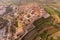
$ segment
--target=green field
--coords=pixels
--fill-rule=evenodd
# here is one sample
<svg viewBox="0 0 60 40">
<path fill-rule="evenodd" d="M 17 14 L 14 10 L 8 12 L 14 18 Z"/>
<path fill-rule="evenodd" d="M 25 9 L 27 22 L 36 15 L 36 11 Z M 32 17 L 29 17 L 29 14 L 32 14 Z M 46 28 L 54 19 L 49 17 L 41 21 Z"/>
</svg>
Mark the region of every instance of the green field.
<svg viewBox="0 0 60 40">
<path fill-rule="evenodd" d="M 57 24 L 55 25 L 53 24 L 54 18 L 51 16 L 49 18 L 45 19 L 43 18 L 36 20 L 33 24 L 36 26 L 36 29 L 41 29 L 42 30 L 42 27 L 45 28 L 45 25 L 48 25 L 48 28 L 49 26 L 53 26 L 58 29 L 60 28 L 60 24 Z M 50 15 L 54 15 L 55 13 L 57 15 L 60 17 L 60 14 L 59 13 L 60 13 L 60 11 L 57 10 L 55 10 L 52 8 L 48 6 L 44 6 L 46 12 L 48 12 Z M 52 35 L 53 33 L 57 32 L 58 30 L 51 31 L 51 30 L 47 32 L 44 32 L 40 34 L 40 37 L 42 37 L 43 40 L 45 39 L 46 36 L 47 36 L 47 33 L 48 33 L 48 35 Z M 47 38 L 46 40 L 48 40 Z M 50 32 L 51 32 L 51 33 Z M 50 34 L 49 33 L 50 33 Z M 44 39 L 43 38 L 44 38 Z"/>
<path fill-rule="evenodd" d="M 53 22 L 55 20 L 54 17 L 52 15 L 53 15 L 55 14 L 59 16 L 58 14 L 60 13 L 58 10 L 55 10 L 52 8 L 46 5 L 46 6 L 44 6 L 46 12 L 48 12 L 51 16 L 45 19 L 45 18 L 40 18 L 40 19 L 38 19 L 38 20 L 34 21 L 34 23 L 32 23 L 36 26 L 32 31 L 30 31 L 28 34 L 26 34 L 26 37 L 23 38 L 23 39 L 25 38 L 26 40 L 35 40 L 37 36 L 40 36 L 41 40 L 48 40 L 48 38 L 51 35 L 57 32 L 60 30 L 60 24 L 53 24 Z M 46 29 L 45 31 L 44 28 L 50 28 L 50 29 Z M 51 25 L 53 27 L 53 29 L 50 28 Z M 43 32 L 41 33 L 42 30 L 44 30 Z M 28 35 L 30 35 L 29 38 Z M 35 33 L 34 30 L 35 30 Z M 52 40 L 52 37 L 51 40 Z M 54 30 L 52 31 L 52 30 Z M 31 33 L 31 32 L 33 32 Z M 33 34 L 35 34 L 33 35 Z M 36 32 L 37 32 L 37 33 Z M 31 34 L 31 35 L 30 34 Z M 28 38 L 27 38 L 28 37 Z"/>
</svg>

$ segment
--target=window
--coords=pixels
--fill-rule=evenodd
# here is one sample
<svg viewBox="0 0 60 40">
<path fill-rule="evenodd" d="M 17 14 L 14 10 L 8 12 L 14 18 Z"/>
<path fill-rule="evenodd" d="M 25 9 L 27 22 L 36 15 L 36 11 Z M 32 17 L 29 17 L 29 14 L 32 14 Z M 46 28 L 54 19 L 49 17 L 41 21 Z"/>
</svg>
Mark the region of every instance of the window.
<svg viewBox="0 0 60 40">
<path fill-rule="evenodd" d="M 37 15 L 37 17 L 40 17 L 40 15 Z"/>
<path fill-rule="evenodd" d="M 28 15 L 26 16 L 29 18 L 32 16 Z"/>
<path fill-rule="evenodd" d="M 34 10 L 33 12 L 30 14 L 34 14 Z"/>
<path fill-rule="evenodd" d="M 29 18 L 28 21 L 30 22 Z"/>
<path fill-rule="evenodd" d="M 23 19 L 24 18 L 20 18 L 21 22 Z"/>
</svg>

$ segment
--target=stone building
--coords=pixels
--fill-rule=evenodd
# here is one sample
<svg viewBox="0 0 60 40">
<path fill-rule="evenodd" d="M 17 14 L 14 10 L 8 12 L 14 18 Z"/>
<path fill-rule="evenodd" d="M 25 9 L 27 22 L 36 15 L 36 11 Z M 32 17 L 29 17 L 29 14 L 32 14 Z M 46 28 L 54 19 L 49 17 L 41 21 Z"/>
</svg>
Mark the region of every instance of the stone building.
<svg viewBox="0 0 60 40">
<path fill-rule="evenodd" d="M 21 8 L 20 10 L 24 10 L 19 14 L 23 14 L 19 16 L 19 19 L 20 23 L 21 23 L 26 26 L 33 23 L 34 21 L 42 17 L 46 18 L 50 16 L 47 12 L 46 14 L 46 11 L 41 7 L 37 5 L 32 6 L 34 5 L 28 5 L 23 7 L 24 9 Z"/>
<path fill-rule="evenodd" d="M 0 23 L 1 26 L 0 27 L 4 26 L 3 27 L 1 30 L 0 28 L 1 34 L 0 39 L 1 38 L 1 40 L 15 40 L 14 39 L 14 35 L 16 31 L 15 32 L 16 28 L 16 25 L 15 27 L 16 23 L 15 16 L 14 15 L 14 11 L 12 7 L 8 6 L 4 7 L 3 5 L 3 9 L 0 10 L 1 11 L 3 12 L 1 12 L 0 13 L 3 13 L 1 14 L 0 15 L 1 15 L 0 18 L 1 16 Z M 1 36 L 5 36 L 3 37 L 2 38 Z M 3 21 L 7 20 L 6 21 L 6 22 Z M 4 10 L 5 11 L 3 11 L 3 10 Z M 7 21 L 8 21 L 8 22 L 7 23 Z M 6 26 L 5 27 L 5 25 L 6 25 Z M 3 34 L 4 35 L 2 35 L 2 34 Z M 5 38 L 6 39 L 4 39 L 4 38 Z"/>
<path fill-rule="evenodd" d="M 19 35 L 21 36 L 23 35 L 31 29 L 36 27 L 32 24 L 34 21 L 40 18 L 44 17 L 45 18 L 49 17 L 50 15 L 48 13 L 45 12 L 43 8 L 36 4 L 28 4 L 29 5 L 15 6 L 13 5 L 13 6 L 7 6 L 7 7 L 5 7 L 2 9 L 2 19 L 0 20 L 0 24 L 1 26 L 0 27 L 2 27 L 3 26 L 3 29 L 0 29 L 1 32 L 1 35 L 0 38 L 1 40 L 4 40 L 4 38 L 7 40 L 14 40 L 14 37 L 20 36 Z M 1 20 L 6 20 L 7 22 L 5 22 L 6 23 L 5 25 L 6 25 L 6 28 L 4 28 L 5 26 L 3 24 L 1 24 L 3 22 L 4 23 L 4 21 Z M 18 27 L 16 28 L 16 22 L 18 22 Z M 1 37 L 2 36 L 2 33 L 5 37 Z M 1 13 L 1 10 L 0 13 Z M 6 33 L 4 34 L 4 33 Z M 4 30 L 4 31 L 3 31 Z M 2 39 L 3 38 L 3 39 Z"/>
<path fill-rule="evenodd" d="M 19 7 L 19 17 L 17 18 L 18 20 L 17 19 L 18 23 L 18 28 L 16 29 L 19 29 L 16 34 L 21 33 L 19 32 L 24 33 L 30 31 L 27 29 L 31 29 L 35 27 L 34 26 L 30 26 L 28 25 L 33 25 L 33 22 L 38 19 L 44 17 L 44 18 L 48 18 L 50 15 L 49 14 L 45 12 L 44 8 L 43 8 L 38 5 L 34 4 L 35 5 L 31 4 L 29 5 L 28 3 L 28 5 L 24 5 Z M 22 29 L 22 31 L 18 31 L 21 29 Z"/>
<path fill-rule="evenodd" d="M 0 40 L 6 40 L 6 31 L 9 25 L 8 26 L 8 21 L 4 19 L 1 17 L 0 18 Z"/>
</svg>

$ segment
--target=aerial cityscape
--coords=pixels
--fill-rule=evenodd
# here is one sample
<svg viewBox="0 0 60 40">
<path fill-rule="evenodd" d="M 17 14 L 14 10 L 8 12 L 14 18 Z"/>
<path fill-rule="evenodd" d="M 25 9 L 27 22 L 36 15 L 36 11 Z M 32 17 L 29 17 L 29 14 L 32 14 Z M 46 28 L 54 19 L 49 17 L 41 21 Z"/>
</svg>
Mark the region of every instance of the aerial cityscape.
<svg viewBox="0 0 60 40">
<path fill-rule="evenodd" d="M 60 40 L 60 0 L 0 0 L 0 40 Z"/>
</svg>

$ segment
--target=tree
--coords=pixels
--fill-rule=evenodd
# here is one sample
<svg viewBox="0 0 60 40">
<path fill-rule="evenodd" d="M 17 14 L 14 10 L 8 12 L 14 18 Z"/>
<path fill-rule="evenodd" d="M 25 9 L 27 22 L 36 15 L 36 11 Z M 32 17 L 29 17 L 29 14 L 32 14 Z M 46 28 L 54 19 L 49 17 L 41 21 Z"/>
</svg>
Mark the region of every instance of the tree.
<svg viewBox="0 0 60 40">
<path fill-rule="evenodd" d="M 50 40 L 54 40 L 52 36 L 50 39 Z"/>
</svg>

